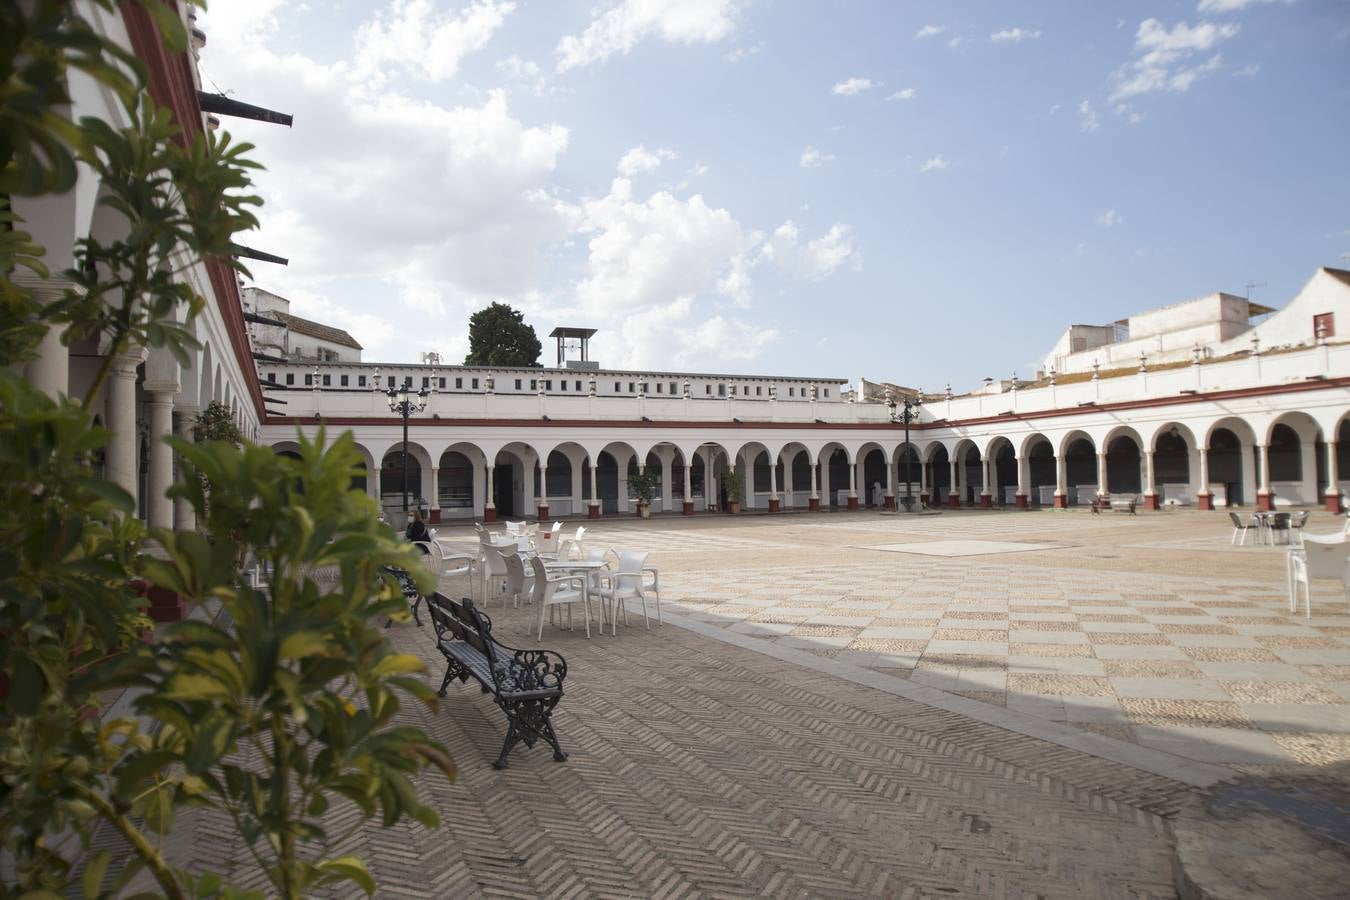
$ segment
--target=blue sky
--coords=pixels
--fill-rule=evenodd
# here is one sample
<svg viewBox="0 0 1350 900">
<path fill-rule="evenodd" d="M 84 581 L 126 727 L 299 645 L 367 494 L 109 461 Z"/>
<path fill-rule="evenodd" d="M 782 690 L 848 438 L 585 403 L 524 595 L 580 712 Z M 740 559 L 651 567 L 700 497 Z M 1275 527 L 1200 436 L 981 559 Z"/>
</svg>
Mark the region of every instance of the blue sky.
<svg viewBox="0 0 1350 900">
<path fill-rule="evenodd" d="M 204 17 L 206 86 L 296 115 L 294 130 L 228 121 L 232 133 L 258 144 L 264 228 L 248 242 L 292 259 L 288 270 L 257 264 L 256 283 L 293 299 L 293 311 L 349 328 L 376 361 L 410 361 L 428 349 L 462 359 L 468 313 L 497 298 L 521 307 L 542 337 L 557 323 L 599 328 L 592 354 L 605 365 L 870 378 L 926 387 L 972 388 L 983 376 L 1027 375 L 1069 322 L 1101 322 L 1213 291 L 1252 292 L 1254 300 L 1282 306 L 1319 265 L 1347 265 L 1350 251 L 1350 1 L 1228 0 L 982 3 L 749 0 L 403 0 L 287 3 L 280 0 L 218 0 Z"/>
</svg>

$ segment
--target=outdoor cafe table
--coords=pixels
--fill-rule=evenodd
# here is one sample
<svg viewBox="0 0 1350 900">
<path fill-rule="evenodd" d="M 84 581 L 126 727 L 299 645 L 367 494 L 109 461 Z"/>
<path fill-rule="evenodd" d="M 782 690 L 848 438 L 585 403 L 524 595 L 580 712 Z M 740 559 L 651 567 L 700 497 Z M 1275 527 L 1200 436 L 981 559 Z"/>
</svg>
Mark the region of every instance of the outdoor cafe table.
<svg viewBox="0 0 1350 900">
<path fill-rule="evenodd" d="M 589 574 L 607 568 L 608 562 L 596 560 L 545 560 L 544 565 L 546 570 L 552 572 L 556 571 L 584 573 L 587 577 L 582 579 L 583 593 L 583 601 L 589 608 L 589 593 L 590 581 Z M 603 635 L 604 615 L 604 606 L 602 601 L 599 605 L 599 615 L 601 632 Z"/>
</svg>

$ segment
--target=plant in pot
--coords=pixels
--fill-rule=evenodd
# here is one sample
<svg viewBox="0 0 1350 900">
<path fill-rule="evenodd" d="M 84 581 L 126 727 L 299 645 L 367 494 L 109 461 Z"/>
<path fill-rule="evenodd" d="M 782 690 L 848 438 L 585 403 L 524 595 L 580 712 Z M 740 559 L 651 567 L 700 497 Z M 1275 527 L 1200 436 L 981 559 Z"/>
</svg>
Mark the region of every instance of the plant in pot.
<svg viewBox="0 0 1350 900">
<path fill-rule="evenodd" d="M 627 480 L 630 495 L 637 499 L 637 514 L 643 518 L 650 518 L 650 501 L 654 497 L 660 481 L 660 477 L 658 473 L 651 471 L 644 471 L 630 474 Z"/>
<path fill-rule="evenodd" d="M 743 495 L 744 481 L 744 474 L 733 469 L 727 469 L 722 472 L 720 476 L 721 485 L 727 497 L 727 507 L 732 514 L 739 514 L 741 505 L 740 499 Z"/>
</svg>

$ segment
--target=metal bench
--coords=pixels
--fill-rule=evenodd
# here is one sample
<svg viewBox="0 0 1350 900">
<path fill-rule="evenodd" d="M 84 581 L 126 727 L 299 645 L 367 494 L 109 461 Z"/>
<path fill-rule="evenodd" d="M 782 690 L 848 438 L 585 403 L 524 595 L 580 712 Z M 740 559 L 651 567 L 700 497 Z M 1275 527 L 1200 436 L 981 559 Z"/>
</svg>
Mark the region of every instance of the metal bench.
<svg viewBox="0 0 1350 900">
<path fill-rule="evenodd" d="M 437 647 L 448 663 L 439 693 L 443 698 L 451 681 L 457 678 L 462 683 L 473 677 L 486 693 L 490 693 L 508 718 L 508 729 L 500 755 L 493 765 L 497 769 L 507 768 L 509 752 L 518 741 L 531 749 L 540 738 L 553 748 L 555 761 L 564 762 L 568 756 L 561 748 L 551 722 L 552 712 L 562 698 L 567 665 L 560 653 L 540 649 L 520 650 L 501 644 L 491 635 L 491 618 L 476 608 L 470 598 L 454 601 L 437 592 L 426 599 L 436 633 Z"/>
</svg>

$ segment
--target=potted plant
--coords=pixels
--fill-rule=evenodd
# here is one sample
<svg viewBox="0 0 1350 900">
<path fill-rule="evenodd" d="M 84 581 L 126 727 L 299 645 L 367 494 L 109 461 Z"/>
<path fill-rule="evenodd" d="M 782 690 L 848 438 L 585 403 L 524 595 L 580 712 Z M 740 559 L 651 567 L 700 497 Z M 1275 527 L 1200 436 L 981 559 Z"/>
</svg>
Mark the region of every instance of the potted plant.
<svg viewBox="0 0 1350 900">
<path fill-rule="evenodd" d="M 659 486 L 660 480 L 659 473 L 651 471 L 643 471 L 629 474 L 627 482 L 630 495 L 637 500 L 637 515 L 645 519 L 650 517 L 650 502 Z"/>
<path fill-rule="evenodd" d="M 744 481 L 744 474 L 733 469 L 727 469 L 720 474 L 720 481 L 727 498 L 728 511 L 733 514 L 739 513 L 741 505 L 740 499 L 743 495 Z"/>
</svg>

